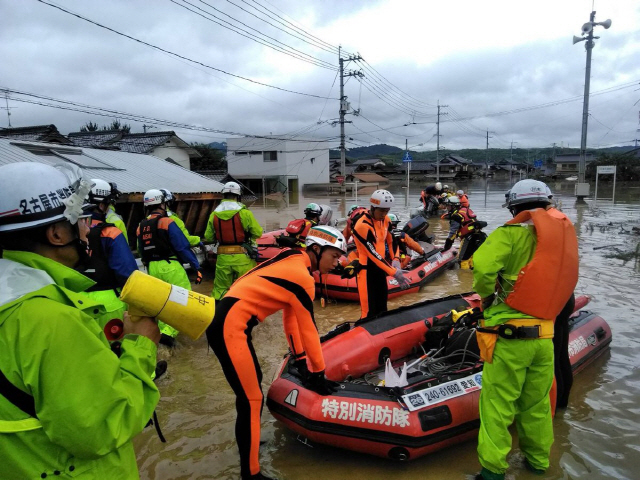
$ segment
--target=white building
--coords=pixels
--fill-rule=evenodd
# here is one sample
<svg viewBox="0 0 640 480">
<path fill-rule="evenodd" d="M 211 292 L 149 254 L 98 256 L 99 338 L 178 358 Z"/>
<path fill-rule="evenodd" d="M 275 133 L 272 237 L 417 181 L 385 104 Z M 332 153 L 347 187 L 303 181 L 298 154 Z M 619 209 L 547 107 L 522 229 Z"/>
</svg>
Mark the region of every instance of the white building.
<svg viewBox="0 0 640 480">
<path fill-rule="evenodd" d="M 271 138 L 245 138 L 227 138 L 227 151 L 228 173 L 242 182 L 255 192 L 269 193 L 290 191 L 298 192 L 306 185 L 329 183 L 330 168 L 329 163 L 329 143 L 322 141 L 291 139 L 287 140 L 275 137 Z"/>
</svg>

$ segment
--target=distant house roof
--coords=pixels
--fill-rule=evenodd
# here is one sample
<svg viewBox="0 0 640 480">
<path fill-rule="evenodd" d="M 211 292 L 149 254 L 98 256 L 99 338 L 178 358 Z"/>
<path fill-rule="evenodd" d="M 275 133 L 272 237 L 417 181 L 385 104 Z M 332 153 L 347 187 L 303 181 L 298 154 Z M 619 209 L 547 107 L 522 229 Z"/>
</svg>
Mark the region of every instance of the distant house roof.
<svg viewBox="0 0 640 480">
<path fill-rule="evenodd" d="M 78 165 L 83 169 L 86 176 L 90 178 L 98 178 L 117 183 L 118 189 L 124 193 L 142 193 L 152 188 L 166 188 L 175 193 L 181 194 L 190 193 L 219 193 L 223 187 L 221 183 L 168 162 L 155 156 L 110 150 L 84 148 L 48 143 L 19 141 L 14 139 L 0 138 L 0 165 L 18 162 L 39 162 L 52 165 L 62 161 Z"/>
<path fill-rule="evenodd" d="M 191 158 L 197 158 L 201 156 L 195 149 L 178 137 L 174 131 L 167 131 L 148 133 L 138 133 L 132 134 L 117 130 L 109 131 L 81 132 L 72 132 L 68 136 L 75 146 L 98 148 L 116 148 L 126 152 L 135 153 L 151 153 L 155 148 L 164 146 L 168 142 L 172 141 L 187 152 Z"/>
<path fill-rule="evenodd" d="M 370 165 L 374 165 L 378 163 L 384 163 L 381 159 L 377 158 L 372 158 L 374 159 L 363 159 L 355 160 L 357 161 L 351 163 L 351 165 L 359 166 L 364 165 L 366 166 Z"/>
<path fill-rule="evenodd" d="M 411 164 L 410 171 L 430 171 L 436 169 L 435 163 L 428 161 L 412 161 Z M 402 171 L 406 171 L 406 167 L 407 163 L 402 163 Z"/>
<path fill-rule="evenodd" d="M 0 137 L 6 137 L 18 140 L 31 141 L 40 141 L 52 143 L 71 144 L 71 141 L 59 132 L 55 125 L 51 124 L 52 125 L 31 126 L 27 127 L 7 128 L 0 128 Z"/>
<path fill-rule="evenodd" d="M 375 173 L 361 173 L 360 172 L 351 174 L 354 178 L 361 182 L 372 183 L 388 183 L 389 181 L 388 179 L 382 176 Z"/>
<path fill-rule="evenodd" d="M 580 159 L 580 153 L 574 153 L 572 154 L 558 154 L 555 159 L 555 163 L 561 163 L 565 164 L 570 163 L 579 163 Z M 586 153 L 585 161 L 587 163 L 595 160 L 595 155 L 592 153 Z"/>
<path fill-rule="evenodd" d="M 68 136 L 73 145 L 80 147 L 93 148 L 111 148 L 116 149 L 117 147 L 112 144 L 121 139 L 124 134 L 124 132 L 120 130 L 109 130 L 107 131 L 75 132 L 69 133 Z"/>
<path fill-rule="evenodd" d="M 442 163 L 455 163 L 463 165 L 468 165 L 472 164 L 472 160 L 467 159 L 463 157 L 456 155 L 446 155 L 444 159 L 439 162 Z"/>
</svg>

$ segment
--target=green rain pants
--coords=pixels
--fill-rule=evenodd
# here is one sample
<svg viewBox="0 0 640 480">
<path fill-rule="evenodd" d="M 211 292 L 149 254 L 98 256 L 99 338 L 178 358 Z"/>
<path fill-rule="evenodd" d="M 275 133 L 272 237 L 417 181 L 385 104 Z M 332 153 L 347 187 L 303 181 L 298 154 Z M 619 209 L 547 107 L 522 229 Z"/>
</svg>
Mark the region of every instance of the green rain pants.
<svg viewBox="0 0 640 480">
<path fill-rule="evenodd" d="M 191 289 L 191 284 L 185 270 L 180 262 L 176 260 L 162 260 L 160 261 L 153 261 L 149 263 L 148 270 L 149 275 L 169 283 L 186 289 L 190 291 Z M 179 334 L 178 330 L 160 321 L 158 323 L 161 333 L 174 338 Z"/>
<path fill-rule="evenodd" d="M 498 338 L 493 357 L 493 363 L 484 363 L 481 394 L 479 406 L 481 423 L 478 444 L 478 454 L 480 463 L 484 469 L 497 474 L 495 478 L 502 478 L 508 467 L 507 456 L 511 448 L 512 440 L 508 429 L 515 419 L 519 438 L 520 448 L 532 467 L 544 471 L 549 467 L 549 456 L 553 438 L 553 432 L 549 393 L 552 385 L 554 373 L 554 355 L 552 339 L 537 339 L 519 340 Z"/>
<path fill-rule="evenodd" d="M 227 292 L 231 286 L 237 279 L 248 271 L 256 266 L 257 262 L 244 254 L 221 254 L 217 256 L 214 284 L 212 297 L 216 300 L 220 300 Z"/>
<path fill-rule="evenodd" d="M 87 296 L 88 296 L 95 301 L 104 305 L 106 313 L 95 318 L 103 331 L 106 325 L 110 320 L 115 319 L 123 320 L 124 313 L 129 306 L 120 300 L 118 294 L 112 289 L 110 290 L 85 292 Z"/>
</svg>

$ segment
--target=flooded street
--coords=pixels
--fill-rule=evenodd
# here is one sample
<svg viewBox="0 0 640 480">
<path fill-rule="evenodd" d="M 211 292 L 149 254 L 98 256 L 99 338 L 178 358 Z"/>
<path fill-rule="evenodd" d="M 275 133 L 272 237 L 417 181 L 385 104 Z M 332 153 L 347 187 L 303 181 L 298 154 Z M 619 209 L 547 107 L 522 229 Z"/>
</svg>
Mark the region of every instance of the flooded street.
<svg viewBox="0 0 640 480">
<path fill-rule="evenodd" d="M 568 409 L 554 419 L 555 436 L 550 467 L 544 478 L 525 472 L 518 448 L 511 453 L 508 478 L 540 478 L 555 479 L 604 478 L 631 479 L 640 477 L 640 345 L 633 332 L 640 316 L 640 309 L 635 303 L 640 281 L 640 266 L 632 259 L 628 261 L 607 257 L 614 246 L 624 251 L 635 249 L 640 237 L 631 227 L 640 227 L 640 185 L 618 185 L 615 200 L 588 200 L 586 204 L 576 205 L 572 182 L 551 182 L 550 186 L 564 211 L 576 225 L 580 245 L 580 278 L 576 293 L 593 297 L 587 308 L 598 313 L 610 324 L 613 334 L 610 353 L 604 354 L 575 378 Z M 160 442 L 153 428 L 148 428 L 134 440 L 142 479 L 239 479 L 239 458 L 234 436 L 235 398 L 223 375 L 215 355 L 208 350 L 205 337 L 193 342 L 181 334 L 179 347 L 171 352 L 163 348 L 159 356 L 169 361 L 168 373 L 157 382 L 162 395 L 157 411 L 167 444 Z M 296 436 L 273 418 L 265 406 L 262 421 L 261 465 L 265 474 L 286 480 L 299 479 L 461 479 L 479 471 L 475 441 L 469 441 L 443 451 L 405 463 L 401 463 L 320 445 L 311 448 L 296 440 Z M 301 196 L 290 204 L 260 200 L 250 207 L 266 231 L 283 227 L 291 220 L 299 217 L 309 201 L 332 205 L 334 218 L 342 218 L 350 206 L 358 202 L 349 194 L 344 196 Z M 468 183 L 448 184 L 468 193 L 472 208 L 480 220 L 488 221 L 487 234 L 510 218 L 509 212 L 501 207 L 509 182 L 478 179 Z M 253 330 L 253 342 L 264 373 L 263 390 L 265 394 L 286 350 L 280 314 L 275 314 Z M 389 308 L 471 290 L 472 272 L 456 268 L 446 272 L 416 294 L 407 295 L 390 301 Z M 359 304 L 331 303 L 324 308 L 316 301 L 315 316 L 321 335 L 343 321 L 356 321 L 359 316 Z M 402 222 L 409 219 L 409 208 L 418 206 L 419 191 L 424 185 L 413 181 L 409 198 L 399 182 L 389 187 L 399 205 L 391 211 L 398 214 Z M 430 221 L 429 233 L 436 236 L 436 243 L 442 245 L 449 222 L 435 218 Z M 611 198 L 611 184 L 600 184 L 598 195 Z M 210 280 L 195 288 L 198 292 L 211 293 Z M 357 199 L 364 205 L 368 200 L 368 194 Z"/>
</svg>

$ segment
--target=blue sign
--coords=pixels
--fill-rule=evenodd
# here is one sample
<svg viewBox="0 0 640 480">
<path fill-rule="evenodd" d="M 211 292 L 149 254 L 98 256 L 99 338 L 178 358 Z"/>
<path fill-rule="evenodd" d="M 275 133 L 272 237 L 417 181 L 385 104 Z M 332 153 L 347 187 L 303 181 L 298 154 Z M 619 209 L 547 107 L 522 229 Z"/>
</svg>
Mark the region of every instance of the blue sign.
<svg viewBox="0 0 640 480">
<path fill-rule="evenodd" d="M 406 151 L 402 159 L 403 164 L 404 163 L 408 163 L 412 162 L 412 158 L 408 151 Z"/>
<path fill-rule="evenodd" d="M 543 160 L 535 160 L 534 163 L 534 168 L 542 168 L 543 164 Z"/>
</svg>

